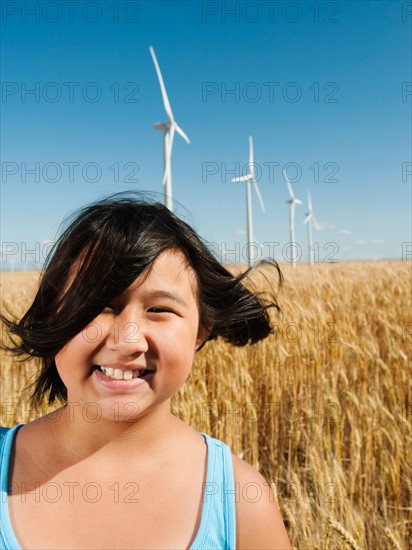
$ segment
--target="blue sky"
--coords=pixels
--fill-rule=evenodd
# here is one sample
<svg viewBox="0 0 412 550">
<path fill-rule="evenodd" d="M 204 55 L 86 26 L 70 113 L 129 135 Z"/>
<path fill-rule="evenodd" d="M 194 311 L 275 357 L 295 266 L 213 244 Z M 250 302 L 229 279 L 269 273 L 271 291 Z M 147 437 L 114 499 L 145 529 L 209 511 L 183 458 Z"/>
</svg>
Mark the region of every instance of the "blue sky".
<svg viewBox="0 0 412 550">
<path fill-rule="evenodd" d="M 289 241 L 288 193 L 281 171 L 286 167 L 295 192 L 304 204 L 296 207 L 296 239 L 302 251 L 301 261 L 307 261 L 306 192 L 311 192 L 315 216 L 324 229 L 313 234 L 319 250 L 317 261 L 390 258 L 412 257 L 411 212 L 411 107 L 412 103 L 411 44 L 412 3 L 399 1 L 278 2 L 160 2 L 118 2 L 110 0 L 97 2 L 2 2 L 1 200 L 2 269 L 28 267 L 41 258 L 44 244 L 55 239 L 62 218 L 80 206 L 113 192 L 132 189 L 154 192 L 163 200 L 162 176 L 163 168 L 162 134 L 153 128 L 153 123 L 166 120 L 149 44 L 155 48 L 176 120 L 192 140 L 189 146 L 177 135 L 172 158 L 173 194 L 178 210 L 215 248 L 223 244 L 226 261 L 245 261 L 246 213 L 245 184 L 231 182 L 231 178 L 244 172 L 248 158 L 248 136 L 253 135 L 258 183 L 267 209 L 263 215 L 253 193 L 254 238 L 262 245 L 262 257 L 273 251 L 278 261 L 288 260 L 282 252 Z"/>
</svg>

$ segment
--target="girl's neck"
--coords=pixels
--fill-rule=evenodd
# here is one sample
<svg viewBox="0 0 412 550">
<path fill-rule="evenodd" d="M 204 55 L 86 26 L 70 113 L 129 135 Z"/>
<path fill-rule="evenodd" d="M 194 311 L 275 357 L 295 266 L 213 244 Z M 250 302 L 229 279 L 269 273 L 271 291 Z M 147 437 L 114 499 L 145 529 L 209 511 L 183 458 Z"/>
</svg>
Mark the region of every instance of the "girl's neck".
<svg viewBox="0 0 412 550">
<path fill-rule="evenodd" d="M 97 460 L 99 456 L 104 460 L 110 459 L 111 455 L 118 462 L 124 457 L 126 461 L 130 455 L 146 457 L 153 451 L 161 451 L 164 447 L 165 453 L 171 439 L 182 427 L 182 422 L 170 412 L 170 402 L 166 402 L 152 411 L 148 411 L 137 420 L 132 422 L 111 420 L 102 418 L 94 422 L 83 418 L 81 414 L 73 414 L 69 406 L 64 406 L 51 415 L 47 415 L 41 419 L 45 427 L 50 430 L 53 437 L 53 441 L 59 452 L 70 460 L 85 460 L 93 454 Z M 50 418 L 54 419 L 51 423 Z"/>
</svg>

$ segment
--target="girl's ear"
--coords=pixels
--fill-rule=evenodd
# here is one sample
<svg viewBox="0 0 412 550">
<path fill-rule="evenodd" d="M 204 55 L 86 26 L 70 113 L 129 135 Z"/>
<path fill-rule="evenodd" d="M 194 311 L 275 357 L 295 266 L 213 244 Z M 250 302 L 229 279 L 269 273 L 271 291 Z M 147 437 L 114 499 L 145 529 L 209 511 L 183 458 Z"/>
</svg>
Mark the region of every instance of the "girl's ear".
<svg viewBox="0 0 412 550">
<path fill-rule="evenodd" d="M 204 343 L 206 339 L 209 335 L 213 327 L 213 325 L 209 325 L 205 326 L 203 324 L 199 324 L 199 327 L 197 336 L 195 344 L 195 350 L 197 351 Z"/>
</svg>

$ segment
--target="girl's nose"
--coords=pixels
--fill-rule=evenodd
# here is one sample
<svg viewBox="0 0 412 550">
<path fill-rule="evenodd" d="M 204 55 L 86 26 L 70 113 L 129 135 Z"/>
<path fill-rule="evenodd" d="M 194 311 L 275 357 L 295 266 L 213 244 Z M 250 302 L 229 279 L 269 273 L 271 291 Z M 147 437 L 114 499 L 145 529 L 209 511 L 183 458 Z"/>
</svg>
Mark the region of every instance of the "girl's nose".
<svg viewBox="0 0 412 550">
<path fill-rule="evenodd" d="M 138 353 L 143 353 L 148 351 L 148 344 L 142 324 L 134 320 L 127 319 L 123 318 L 119 318 L 110 326 L 109 333 L 107 340 L 107 345 L 110 349 L 119 353 L 124 356 L 129 356 Z"/>
</svg>

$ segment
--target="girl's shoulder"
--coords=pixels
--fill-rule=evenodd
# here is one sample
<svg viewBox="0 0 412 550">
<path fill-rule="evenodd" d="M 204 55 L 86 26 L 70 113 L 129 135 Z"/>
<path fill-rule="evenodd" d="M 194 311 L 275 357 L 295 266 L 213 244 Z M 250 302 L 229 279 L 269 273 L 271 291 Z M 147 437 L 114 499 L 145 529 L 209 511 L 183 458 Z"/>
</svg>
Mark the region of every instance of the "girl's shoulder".
<svg viewBox="0 0 412 550">
<path fill-rule="evenodd" d="M 227 445 L 218 439 L 203 434 L 208 445 L 209 465 L 206 486 L 216 489 L 221 483 L 223 488 L 220 500 L 230 502 L 229 495 L 233 496 L 232 504 L 226 511 L 230 516 L 232 508 L 236 507 L 236 537 L 238 546 L 248 548 L 269 548 L 286 550 L 290 548 L 290 544 L 271 486 L 259 472 L 246 462 L 232 453 Z"/>
<path fill-rule="evenodd" d="M 269 548 L 286 550 L 290 548 L 290 544 L 271 486 L 258 471 L 239 457 L 232 455 L 235 484 L 238 498 L 236 506 L 237 516 L 237 539 L 241 547 Z"/>
</svg>

